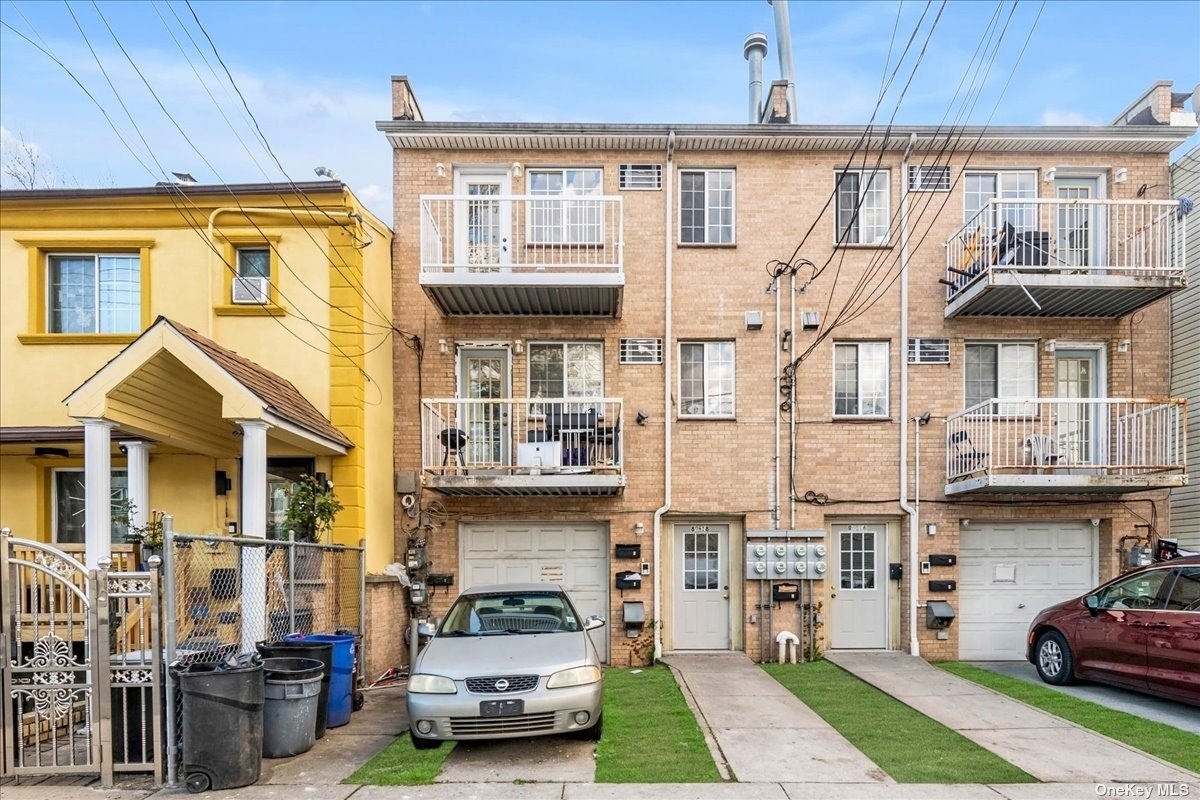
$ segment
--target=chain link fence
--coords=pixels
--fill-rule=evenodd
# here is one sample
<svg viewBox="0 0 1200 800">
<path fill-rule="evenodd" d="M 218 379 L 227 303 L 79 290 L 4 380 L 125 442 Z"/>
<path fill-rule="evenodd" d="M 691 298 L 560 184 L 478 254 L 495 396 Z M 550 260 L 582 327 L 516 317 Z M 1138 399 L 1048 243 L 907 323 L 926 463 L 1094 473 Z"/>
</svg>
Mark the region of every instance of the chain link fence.
<svg viewBox="0 0 1200 800">
<path fill-rule="evenodd" d="M 174 533 L 167 524 L 163 554 L 166 657 L 168 664 L 213 663 L 256 651 L 256 643 L 281 639 L 291 634 L 352 634 L 360 637 L 356 655 L 356 684 L 362 685 L 364 660 L 360 642 L 364 629 L 364 553 L 362 548 L 253 538 Z M 167 678 L 167 747 L 168 783 L 175 783 L 181 758 L 182 707 L 173 677 Z"/>
</svg>

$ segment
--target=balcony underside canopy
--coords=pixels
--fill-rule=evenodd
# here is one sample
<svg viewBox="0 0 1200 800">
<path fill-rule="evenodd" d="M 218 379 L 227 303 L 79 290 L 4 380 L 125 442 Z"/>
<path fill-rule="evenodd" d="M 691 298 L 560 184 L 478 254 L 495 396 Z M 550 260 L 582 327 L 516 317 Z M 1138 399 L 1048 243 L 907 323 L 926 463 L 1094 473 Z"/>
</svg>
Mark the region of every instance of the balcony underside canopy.
<svg viewBox="0 0 1200 800">
<path fill-rule="evenodd" d="M 584 475 L 545 474 L 541 475 L 426 475 L 427 487 L 447 496 L 614 496 L 622 493 L 625 486 L 625 476 L 616 474 L 588 474 Z"/>
<path fill-rule="evenodd" d="M 1181 472 L 1156 474 L 1114 475 L 1097 471 L 1097 474 L 987 474 L 965 478 L 945 486 L 945 494 L 949 496 L 967 493 L 1054 493 L 1119 494 L 1185 486 L 1188 482 L 1187 475 Z"/>
<path fill-rule="evenodd" d="M 422 273 L 420 281 L 425 292 L 441 312 L 449 316 L 575 316 L 620 317 L 625 275 L 619 272 L 593 274 L 447 271 Z"/>
<path fill-rule="evenodd" d="M 945 318 L 980 316 L 1005 317 L 1074 317 L 1117 318 L 1131 313 L 1183 288 L 1183 281 L 1176 277 L 1085 273 L 1075 274 L 1052 272 L 1039 274 L 994 268 L 959 293 L 946 305 Z"/>
</svg>

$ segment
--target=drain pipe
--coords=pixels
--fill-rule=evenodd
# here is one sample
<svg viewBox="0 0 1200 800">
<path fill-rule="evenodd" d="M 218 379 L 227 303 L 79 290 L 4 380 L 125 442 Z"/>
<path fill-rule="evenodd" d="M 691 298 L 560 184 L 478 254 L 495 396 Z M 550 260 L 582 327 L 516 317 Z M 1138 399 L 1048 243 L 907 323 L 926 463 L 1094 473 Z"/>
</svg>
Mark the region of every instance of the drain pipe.
<svg viewBox="0 0 1200 800">
<path fill-rule="evenodd" d="M 672 316 L 673 251 L 672 247 L 673 191 L 673 154 L 675 142 L 675 130 L 668 131 L 666 150 L 666 178 L 664 210 L 664 244 L 665 288 L 664 297 L 665 328 L 663 353 L 664 359 L 663 402 L 664 444 L 664 504 L 655 511 L 653 520 L 654 592 L 653 598 L 654 620 L 653 651 L 654 661 L 660 659 L 662 654 L 662 576 L 661 557 L 662 517 L 670 509 L 672 500 L 672 399 L 671 395 L 673 351 L 672 336 L 673 331 Z"/>
<path fill-rule="evenodd" d="M 900 279 L 900 405 L 899 456 L 899 507 L 908 516 L 909 538 L 909 564 L 908 571 L 910 618 L 910 635 L 909 652 L 914 656 L 919 655 L 919 644 L 917 632 L 917 613 L 918 605 L 917 576 L 919 572 L 917 539 L 919 520 L 919 510 L 909 503 L 908 484 L 908 445 L 907 436 L 909 420 L 909 383 L 907 350 L 909 330 L 909 306 L 908 277 L 909 255 L 908 243 L 909 237 L 909 197 L 907 176 L 909 160 L 916 141 L 916 134 L 911 134 L 903 158 L 900 172 L 901 182 L 901 233 Z M 918 484 L 916 492 L 919 498 L 920 488 Z"/>
</svg>

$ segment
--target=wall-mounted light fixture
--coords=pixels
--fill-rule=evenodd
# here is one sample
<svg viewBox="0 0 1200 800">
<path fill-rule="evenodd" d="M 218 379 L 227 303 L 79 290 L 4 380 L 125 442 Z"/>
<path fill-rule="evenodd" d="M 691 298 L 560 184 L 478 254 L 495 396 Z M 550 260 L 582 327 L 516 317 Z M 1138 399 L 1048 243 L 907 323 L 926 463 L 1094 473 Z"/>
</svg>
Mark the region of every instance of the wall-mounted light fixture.
<svg viewBox="0 0 1200 800">
<path fill-rule="evenodd" d="M 1052 167 L 1044 171 L 1043 178 L 1044 182 L 1051 183 L 1055 181 L 1056 175 L 1056 168 Z"/>
<path fill-rule="evenodd" d="M 447 354 L 449 351 L 449 346 L 447 340 L 442 338 L 438 340 L 439 353 L 443 354 Z"/>
<path fill-rule="evenodd" d="M 638 522 L 633 525 L 633 531 L 634 535 L 639 536 L 643 535 L 645 530 L 645 526 L 643 522 Z"/>
<path fill-rule="evenodd" d="M 1126 353 L 1130 351 L 1131 341 L 1128 339 L 1123 339 L 1118 341 L 1117 350 L 1121 353 Z"/>
<path fill-rule="evenodd" d="M 523 353 L 524 349 L 524 345 L 522 340 L 516 339 L 513 344 L 513 348 L 515 353 L 519 355 Z"/>
<path fill-rule="evenodd" d="M 1115 183 L 1125 183 L 1128 179 L 1128 169 L 1122 167 L 1115 170 L 1113 179 Z"/>
<path fill-rule="evenodd" d="M 1091 518 L 1090 522 L 1093 528 L 1099 528 L 1101 522 L 1101 518 Z"/>
<path fill-rule="evenodd" d="M 648 419 L 648 414 L 642 410 L 638 410 L 635 417 L 636 423 L 640 426 L 644 426 Z"/>
<path fill-rule="evenodd" d="M 1044 351 L 1048 353 L 1053 353 L 1056 349 L 1056 340 L 1050 339 L 1045 341 L 1044 346 Z"/>
<path fill-rule="evenodd" d="M 936 523 L 929 522 L 925 524 L 925 531 L 926 535 L 931 536 L 935 536 L 937 532 L 937 527 Z"/>
<path fill-rule="evenodd" d="M 960 527 L 969 527 L 972 521 L 968 518 L 960 519 Z"/>
<path fill-rule="evenodd" d="M 523 165 L 519 162 L 514 161 L 511 166 L 511 170 L 512 176 L 518 178 L 522 176 L 523 172 Z"/>
<path fill-rule="evenodd" d="M 446 167 L 444 163 L 438 162 L 435 166 L 434 170 L 436 178 L 445 178 L 447 173 Z"/>
</svg>

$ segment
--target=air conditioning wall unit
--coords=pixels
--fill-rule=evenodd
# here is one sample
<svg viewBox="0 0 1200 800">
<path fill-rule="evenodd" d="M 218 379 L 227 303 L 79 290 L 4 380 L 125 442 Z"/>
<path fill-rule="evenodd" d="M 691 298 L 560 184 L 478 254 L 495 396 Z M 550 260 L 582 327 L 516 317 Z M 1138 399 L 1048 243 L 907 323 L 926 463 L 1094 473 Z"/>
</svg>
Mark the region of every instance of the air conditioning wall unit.
<svg viewBox="0 0 1200 800">
<path fill-rule="evenodd" d="M 233 282 L 232 300 L 234 304 L 256 304 L 261 305 L 269 302 L 269 280 L 264 277 L 234 277 Z"/>
</svg>

